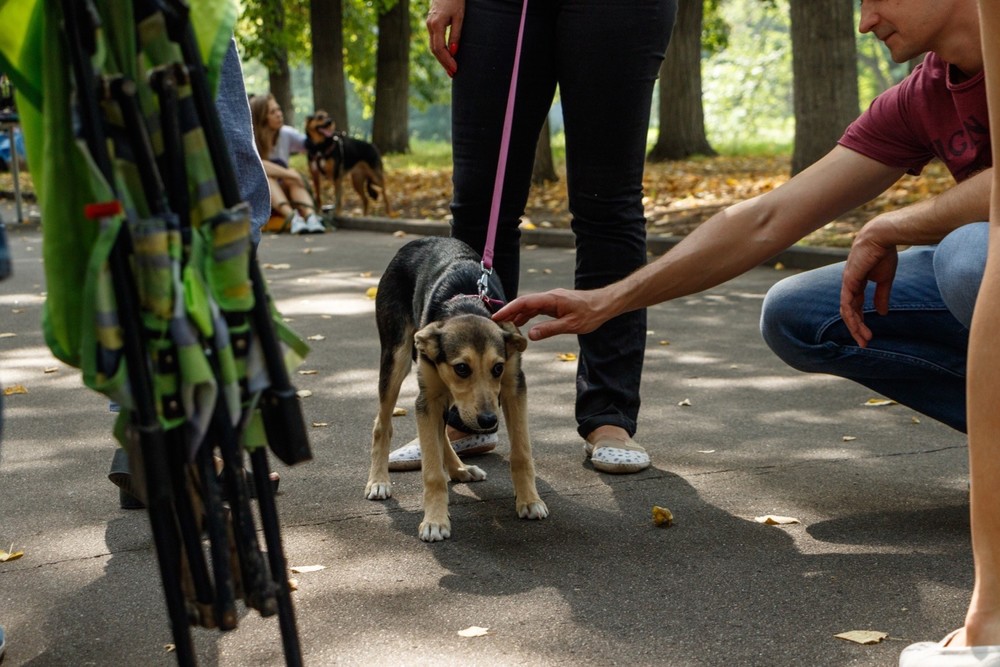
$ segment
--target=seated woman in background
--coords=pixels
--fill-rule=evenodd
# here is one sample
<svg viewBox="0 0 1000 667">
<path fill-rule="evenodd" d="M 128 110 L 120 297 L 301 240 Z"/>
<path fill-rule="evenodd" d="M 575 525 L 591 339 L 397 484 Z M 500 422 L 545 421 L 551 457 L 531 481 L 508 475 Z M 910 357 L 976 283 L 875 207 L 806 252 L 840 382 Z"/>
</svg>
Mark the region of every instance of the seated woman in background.
<svg viewBox="0 0 1000 667">
<path fill-rule="evenodd" d="M 254 96 L 249 99 L 256 146 L 263 163 L 270 189 L 272 208 L 290 222 L 292 234 L 311 233 L 322 233 L 326 231 L 324 224 L 317 215 L 314 201 L 300 172 L 288 166 L 291 153 L 306 153 L 305 135 L 294 128 L 285 124 L 282 110 L 272 94 Z"/>
</svg>

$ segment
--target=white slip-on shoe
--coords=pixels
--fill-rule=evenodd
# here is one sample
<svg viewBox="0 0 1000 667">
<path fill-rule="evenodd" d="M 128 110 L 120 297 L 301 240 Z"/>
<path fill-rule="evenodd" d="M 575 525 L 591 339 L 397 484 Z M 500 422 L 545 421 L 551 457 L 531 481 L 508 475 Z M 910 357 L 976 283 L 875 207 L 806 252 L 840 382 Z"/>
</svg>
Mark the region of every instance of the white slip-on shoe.
<svg viewBox="0 0 1000 667">
<path fill-rule="evenodd" d="M 939 642 L 919 642 L 906 647 L 902 652 L 899 659 L 899 667 L 1000 667 L 1000 646 L 949 647 L 949 643 L 962 628 L 958 628 Z"/>
<path fill-rule="evenodd" d="M 647 452 L 630 438 L 626 441 L 612 438 L 603 438 L 594 443 L 585 440 L 584 450 L 586 457 L 590 459 L 595 469 L 604 472 L 612 474 L 626 474 L 638 472 L 651 466 L 651 460 Z"/>
<path fill-rule="evenodd" d="M 460 457 L 487 453 L 495 449 L 498 443 L 498 437 L 496 432 L 487 434 L 471 434 L 451 442 L 451 446 Z M 408 471 L 421 469 L 421 455 L 419 439 L 415 439 L 390 453 L 388 470 L 393 471 Z"/>
</svg>

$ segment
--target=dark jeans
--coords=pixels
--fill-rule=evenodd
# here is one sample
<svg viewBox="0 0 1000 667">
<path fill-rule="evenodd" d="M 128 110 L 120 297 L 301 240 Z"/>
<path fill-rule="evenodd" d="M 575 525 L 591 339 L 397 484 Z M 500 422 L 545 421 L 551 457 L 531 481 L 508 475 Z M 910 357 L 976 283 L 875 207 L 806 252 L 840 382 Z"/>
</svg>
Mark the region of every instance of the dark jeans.
<svg viewBox="0 0 1000 667">
<path fill-rule="evenodd" d="M 527 199 L 536 144 L 558 84 L 565 126 L 569 204 L 576 241 L 576 289 L 595 289 L 625 277 L 646 262 L 645 218 L 642 203 L 642 178 L 653 87 L 667 46 L 676 10 L 676 0 L 544 0 L 530 3 L 523 42 L 514 117 L 494 251 L 494 266 L 509 300 L 518 295 L 520 220 Z M 518 0 L 468 0 L 458 53 L 458 71 L 453 80 L 452 103 L 454 185 L 452 234 L 480 252 L 484 249 L 522 2 Z M 579 336 L 576 417 L 583 437 L 600 425 L 617 425 L 635 434 L 646 333 L 645 310 L 620 315 L 591 334 Z"/>
</svg>

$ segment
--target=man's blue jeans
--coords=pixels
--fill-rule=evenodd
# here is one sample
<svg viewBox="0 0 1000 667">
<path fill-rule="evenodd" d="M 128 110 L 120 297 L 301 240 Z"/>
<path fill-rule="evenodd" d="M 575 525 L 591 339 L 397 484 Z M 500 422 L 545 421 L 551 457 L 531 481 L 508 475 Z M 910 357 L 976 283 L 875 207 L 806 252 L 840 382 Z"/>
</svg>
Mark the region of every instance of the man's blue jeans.
<svg viewBox="0 0 1000 667">
<path fill-rule="evenodd" d="M 983 274 L 987 255 L 988 223 L 972 223 L 953 231 L 939 245 L 914 247 L 900 253 L 897 271 L 892 287 L 889 313 L 883 316 L 876 313 L 872 304 L 874 284 L 868 286 L 864 308 L 865 322 L 874 334 L 866 349 L 855 343 L 839 315 L 839 303 L 843 262 L 783 279 L 769 290 L 762 307 L 761 330 L 765 341 L 782 360 L 800 371 L 825 373 L 851 379 L 889 398 L 964 432 L 966 428 L 966 398 L 965 387 L 967 348 L 973 308 Z"/>
</svg>

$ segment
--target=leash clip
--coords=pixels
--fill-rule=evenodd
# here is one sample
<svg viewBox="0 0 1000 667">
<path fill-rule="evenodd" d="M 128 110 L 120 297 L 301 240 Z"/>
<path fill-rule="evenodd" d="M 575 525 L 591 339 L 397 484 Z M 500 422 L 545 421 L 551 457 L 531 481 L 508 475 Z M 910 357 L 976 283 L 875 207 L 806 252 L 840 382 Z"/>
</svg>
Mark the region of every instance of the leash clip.
<svg viewBox="0 0 1000 667">
<path fill-rule="evenodd" d="M 486 303 L 489 304 L 491 300 L 488 294 L 489 289 L 488 280 L 493 273 L 492 268 L 487 268 L 481 260 L 481 270 L 482 272 L 477 284 L 479 298 Z"/>
</svg>

